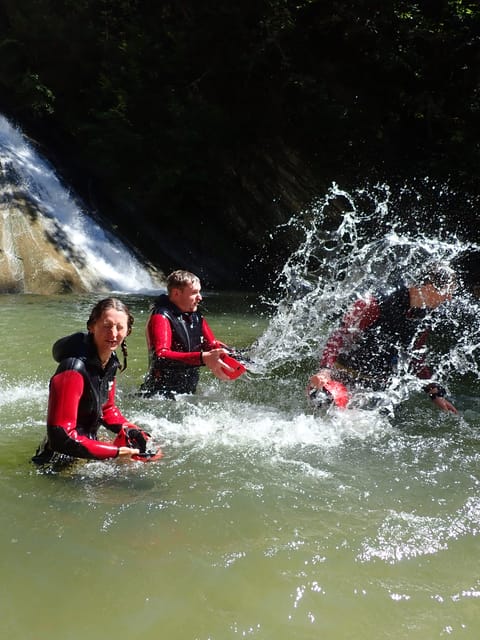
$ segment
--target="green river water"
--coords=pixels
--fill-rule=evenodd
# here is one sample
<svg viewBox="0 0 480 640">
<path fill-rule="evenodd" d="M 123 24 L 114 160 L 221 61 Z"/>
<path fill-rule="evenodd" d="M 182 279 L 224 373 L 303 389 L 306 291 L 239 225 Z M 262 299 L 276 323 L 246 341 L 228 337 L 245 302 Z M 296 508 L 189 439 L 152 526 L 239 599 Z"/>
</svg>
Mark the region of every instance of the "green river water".
<svg viewBox="0 0 480 640">
<path fill-rule="evenodd" d="M 136 393 L 146 366 L 144 329 L 150 300 L 144 296 L 124 296 L 135 316 L 128 368 L 118 379 L 118 404 L 125 416 L 149 431 L 164 450 L 165 458 L 156 464 L 80 462 L 62 473 L 45 474 L 28 462 L 44 432 L 48 382 L 55 368 L 49 349 L 56 338 L 84 328 L 91 306 L 101 296 L 57 297 L 2 295 L 0 299 L 2 338 L 0 353 L 0 444 L 1 544 L 0 631 L 8 640 L 125 640 L 129 639 L 230 640 L 249 638 L 260 640 L 430 640 L 442 638 L 478 639 L 480 632 L 480 434 L 480 403 L 469 385 L 456 388 L 460 416 L 439 414 L 425 396 L 408 399 L 391 420 L 371 411 L 348 411 L 314 415 L 306 402 L 303 389 L 313 363 L 299 362 L 273 370 L 268 367 L 226 384 L 203 372 L 197 396 L 176 401 L 139 398 Z M 268 320 L 247 298 L 226 295 L 207 298 L 207 317 L 218 338 L 238 347 L 248 347 L 268 328 Z"/>
</svg>

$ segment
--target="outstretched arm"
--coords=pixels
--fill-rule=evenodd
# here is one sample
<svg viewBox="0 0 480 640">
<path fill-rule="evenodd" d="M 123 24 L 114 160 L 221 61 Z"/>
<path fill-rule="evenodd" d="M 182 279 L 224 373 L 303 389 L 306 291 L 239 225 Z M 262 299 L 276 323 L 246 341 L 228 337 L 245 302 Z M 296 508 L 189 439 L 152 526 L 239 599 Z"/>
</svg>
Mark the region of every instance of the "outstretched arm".
<svg viewBox="0 0 480 640">
<path fill-rule="evenodd" d="M 205 319 L 203 319 L 202 333 L 203 339 L 203 350 L 201 354 L 202 363 L 209 368 L 216 377 L 222 380 L 230 380 L 229 376 L 224 371 L 225 368 L 233 372 L 233 369 L 222 360 L 222 356 L 228 354 L 228 352 L 225 345 L 217 340 L 214 335 L 213 332 Z"/>
<path fill-rule="evenodd" d="M 341 350 L 346 346 L 355 342 L 360 334 L 364 331 L 378 319 L 380 311 L 378 303 L 372 296 L 367 298 L 357 300 L 349 311 L 345 315 L 339 328 L 331 335 L 326 344 L 321 358 L 320 365 L 321 368 L 327 368 L 333 366 Z"/>
<path fill-rule="evenodd" d="M 422 352 L 428 337 L 428 331 L 423 331 L 417 339 L 415 344 L 414 349 L 422 354 L 418 357 L 414 357 L 410 365 L 412 369 L 419 379 L 427 380 L 432 378 L 432 372 L 430 368 L 425 362 L 425 358 Z M 435 405 L 441 410 L 454 413 L 458 413 L 457 409 L 446 397 L 446 391 L 443 386 L 435 382 L 430 382 L 423 389 L 429 396 Z"/>
<path fill-rule="evenodd" d="M 98 441 L 79 434 L 76 429 L 79 402 L 83 392 L 84 383 L 82 375 L 78 372 L 73 370 L 67 370 L 57 374 L 51 379 L 47 421 L 47 431 L 50 445 L 53 450 L 75 457 L 100 460 L 114 458 L 120 455 L 132 455 L 137 450 L 121 451 L 119 447 L 111 444 Z"/>
<path fill-rule="evenodd" d="M 372 297 L 367 297 L 369 298 L 357 300 L 352 307 L 345 315 L 339 328 L 332 333 L 325 346 L 320 362 L 320 370 L 310 378 L 307 391 L 313 388 L 322 388 L 331 378 L 330 370 L 334 365 L 341 350 L 346 346 L 354 342 L 360 334 L 378 319 L 380 312 L 378 302 Z"/>
</svg>

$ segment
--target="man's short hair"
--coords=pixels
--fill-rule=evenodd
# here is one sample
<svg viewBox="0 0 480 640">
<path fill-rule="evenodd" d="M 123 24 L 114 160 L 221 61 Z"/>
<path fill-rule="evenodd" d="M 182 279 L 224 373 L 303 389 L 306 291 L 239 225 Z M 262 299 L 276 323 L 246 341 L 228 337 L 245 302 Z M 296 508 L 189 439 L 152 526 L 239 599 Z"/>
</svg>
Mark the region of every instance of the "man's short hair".
<svg viewBox="0 0 480 640">
<path fill-rule="evenodd" d="M 172 289 L 176 288 L 181 289 L 188 285 L 192 285 L 192 286 L 200 284 L 200 279 L 194 274 L 188 271 L 184 270 L 177 270 L 169 274 L 166 281 L 167 287 L 167 292 L 170 293 Z"/>
</svg>

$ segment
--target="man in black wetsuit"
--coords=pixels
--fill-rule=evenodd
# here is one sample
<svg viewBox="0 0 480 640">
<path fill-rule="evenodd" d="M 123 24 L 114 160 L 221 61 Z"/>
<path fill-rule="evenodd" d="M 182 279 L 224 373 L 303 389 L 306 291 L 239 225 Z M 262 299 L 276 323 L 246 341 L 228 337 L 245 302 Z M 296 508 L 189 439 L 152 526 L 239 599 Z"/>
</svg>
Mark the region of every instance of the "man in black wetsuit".
<svg viewBox="0 0 480 640">
<path fill-rule="evenodd" d="M 371 296 L 357 301 L 345 316 L 341 325 L 329 338 L 321 358 L 319 371 L 310 378 L 307 388 L 308 394 L 323 389 L 331 379 L 379 390 L 386 388 L 397 364 L 400 351 L 410 353 L 410 368 L 418 377 L 430 381 L 423 387 L 434 403 L 442 410 L 457 413 L 456 407 L 446 398 L 443 386 L 431 380 L 431 372 L 424 362 L 421 351 L 425 344 L 429 333 L 428 328 L 421 328 L 420 323 L 430 312 L 446 301 L 450 300 L 456 285 L 453 271 L 446 267 L 436 267 L 430 271 L 421 285 L 400 288 L 389 295 L 376 297 Z"/>
<path fill-rule="evenodd" d="M 146 328 L 146 336 L 149 358 L 149 368 L 140 392 L 148 396 L 158 393 L 173 398 L 176 393 L 195 393 L 199 378 L 199 368 L 204 365 L 210 369 L 216 377 L 222 380 L 229 380 L 229 376 L 224 372 L 232 369 L 221 359 L 228 352 L 224 344 L 217 340 L 207 322 L 198 310 L 198 305 L 202 299 L 200 279 L 191 272 L 179 270 L 170 274 L 167 279 L 167 292 L 155 300 Z"/>
</svg>

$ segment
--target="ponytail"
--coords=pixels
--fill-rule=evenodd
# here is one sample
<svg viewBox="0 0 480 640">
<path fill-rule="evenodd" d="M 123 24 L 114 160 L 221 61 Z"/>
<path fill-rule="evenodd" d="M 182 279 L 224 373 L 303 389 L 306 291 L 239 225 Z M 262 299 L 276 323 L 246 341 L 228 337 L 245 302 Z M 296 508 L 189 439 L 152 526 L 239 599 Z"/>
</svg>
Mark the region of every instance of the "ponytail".
<svg viewBox="0 0 480 640">
<path fill-rule="evenodd" d="M 123 365 L 120 366 L 120 371 L 123 372 L 126 370 L 127 366 L 128 350 L 126 340 L 122 340 L 124 341 L 121 344 L 121 348 L 123 356 Z"/>
</svg>

